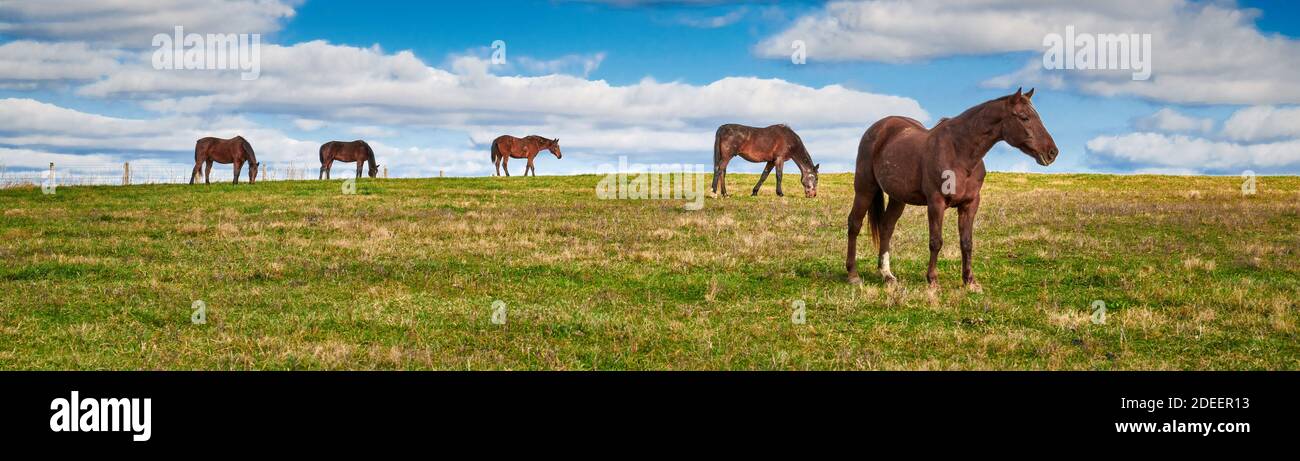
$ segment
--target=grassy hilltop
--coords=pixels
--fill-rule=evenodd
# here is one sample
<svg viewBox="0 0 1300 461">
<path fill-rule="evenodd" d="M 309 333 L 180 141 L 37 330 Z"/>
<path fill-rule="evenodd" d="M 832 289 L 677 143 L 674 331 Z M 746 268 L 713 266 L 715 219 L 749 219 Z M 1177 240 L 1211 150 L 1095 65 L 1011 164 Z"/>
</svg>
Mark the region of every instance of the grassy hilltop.
<svg viewBox="0 0 1300 461">
<path fill-rule="evenodd" d="M 357 195 L 341 195 L 340 180 L 265 182 L 254 185 L 63 187 L 50 197 L 33 188 L 0 191 L 0 369 L 1204 369 L 1300 369 L 1300 178 L 1261 177 L 1256 196 L 1242 197 L 1239 178 L 992 174 L 987 184 L 976 232 L 976 269 L 984 294 L 961 290 L 955 209 L 947 217 L 938 291 L 927 290 L 924 275 L 928 243 L 923 209 L 911 207 L 899 223 L 892 260 L 902 288 L 886 290 L 875 275 L 875 252 L 866 237 L 860 250 L 865 286 L 850 286 L 844 281 L 845 221 L 852 195 L 850 174 L 824 175 L 819 198 L 804 199 L 796 175 L 786 180 L 788 198 L 775 198 L 770 180 L 760 196 L 706 200 L 703 211 L 684 211 L 681 201 L 597 200 L 597 176 L 360 180 Z M 731 191 L 747 193 L 756 175 L 730 174 Z M 195 300 L 206 303 L 206 325 L 190 322 Z M 493 302 L 505 302 L 506 324 L 492 323 Z M 1090 321 L 1097 299 L 1108 308 L 1104 325 Z M 792 323 L 792 305 L 806 305 L 806 324 Z"/>
</svg>

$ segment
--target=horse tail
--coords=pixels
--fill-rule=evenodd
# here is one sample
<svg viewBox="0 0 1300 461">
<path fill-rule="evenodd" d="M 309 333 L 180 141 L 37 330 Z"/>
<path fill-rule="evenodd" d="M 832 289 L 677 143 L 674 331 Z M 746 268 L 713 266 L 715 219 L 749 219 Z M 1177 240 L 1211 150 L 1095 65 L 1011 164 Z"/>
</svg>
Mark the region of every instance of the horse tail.
<svg viewBox="0 0 1300 461">
<path fill-rule="evenodd" d="M 877 250 L 880 250 L 883 223 L 882 220 L 884 212 L 884 200 L 883 189 L 877 187 L 871 199 L 871 203 L 868 209 L 868 217 L 871 239 Z"/>
<path fill-rule="evenodd" d="M 194 157 L 196 163 L 200 162 L 204 160 L 205 148 L 205 144 L 206 138 L 197 141 L 195 146 Z"/>
<path fill-rule="evenodd" d="M 498 146 L 499 139 L 492 141 L 490 149 L 491 153 L 491 160 L 493 161 L 494 165 L 502 155 Z"/>
<path fill-rule="evenodd" d="M 726 131 L 727 125 L 722 125 L 717 130 L 715 134 L 714 153 L 714 160 L 715 170 L 722 160 L 723 155 L 721 146 L 724 135 L 724 131 Z"/>
<path fill-rule="evenodd" d="M 873 168 L 871 177 L 865 177 L 860 178 L 855 173 L 855 192 L 860 193 L 865 189 L 872 189 L 867 212 L 868 224 L 870 237 L 876 249 L 880 250 L 885 204 L 883 189 L 879 185 Z M 882 143 L 878 142 L 881 135 L 878 124 L 869 128 L 860 144 L 858 160 L 859 165 L 863 162 L 872 164 L 874 154 L 879 151 Z M 858 171 L 863 171 L 859 166 Z"/>
<path fill-rule="evenodd" d="M 331 143 L 327 143 L 320 145 L 318 157 L 320 162 L 323 166 L 326 161 L 326 153 Z"/>
</svg>

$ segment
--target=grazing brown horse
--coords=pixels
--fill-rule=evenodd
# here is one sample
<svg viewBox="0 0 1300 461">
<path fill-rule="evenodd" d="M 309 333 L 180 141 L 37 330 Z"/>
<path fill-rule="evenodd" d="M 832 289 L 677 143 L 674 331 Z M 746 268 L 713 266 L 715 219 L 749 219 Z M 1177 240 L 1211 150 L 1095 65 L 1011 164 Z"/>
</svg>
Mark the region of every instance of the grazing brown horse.
<svg viewBox="0 0 1300 461">
<path fill-rule="evenodd" d="M 776 195 L 782 196 L 783 165 L 786 160 L 793 160 L 801 172 L 801 180 L 807 197 L 816 197 L 817 189 L 819 164 L 814 165 L 808 152 L 798 135 L 786 125 L 775 125 L 764 128 L 759 128 L 735 124 L 726 124 L 719 127 L 716 133 L 714 158 L 715 168 L 712 190 L 716 196 L 721 188 L 721 196 L 727 196 L 726 179 L 726 169 L 731 159 L 737 155 L 750 162 L 758 163 L 765 162 L 766 166 L 751 195 L 756 196 L 771 171 L 776 168 Z"/>
<path fill-rule="evenodd" d="M 222 164 L 233 164 L 234 176 L 233 184 L 238 184 L 239 175 L 245 161 L 249 162 L 249 184 L 255 183 L 260 165 L 250 144 L 241 135 L 230 139 L 223 139 L 212 137 L 206 137 L 197 141 L 195 151 L 195 163 L 190 180 L 190 184 L 194 183 L 203 165 L 204 184 L 209 183 L 211 169 L 214 162 Z"/>
<path fill-rule="evenodd" d="M 558 159 L 563 158 L 558 139 L 548 139 L 540 136 L 532 135 L 523 138 L 519 138 L 507 135 L 502 135 L 493 141 L 491 147 L 491 157 L 497 169 L 496 175 L 500 176 L 503 169 L 506 176 L 510 176 L 507 164 L 509 158 L 515 158 L 519 159 L 526 158 L 528 162 L 525 171 L 525 177 L 531 171 L 536 177 L 534 159 L 542 149 L 547 149 Z"/>
<path fill-rule="evenodd" d="M 363 162 L 369 162 L 368 176 L 372 178 L 376 177 L 378 171 L 374 151 L 364 140 L 356 140 L 351 142 L 333 141 L 327 142 L 320 147 L 319 157 L 322 166 L 317 179 L 329 179 L 333 161 L 356 163 L 356 178 L 361 178 L 362 174 Z"/>
<path fill-rule="evenodd" d="M 856 267 L 856 240 L 862 226 L 864 215 L 869 216 L 871 236 L 878 248 L 880 273 L 888 285 L 897 281 L 890 268 L 890 239 L 906 204 L 928 207 L 930 257 L 927 279 L 931 287 L 937 287 L 937 258 L 942 245 L 942 229 L 944 213 L 947 208 L 957 207 L 961 250 L 963 282 L 968 289 L 978 292 L 980 288 L 972 272 L 973 226 L 980 202 L 980 192 L 985 176 L 984 156 L 998 141 L 1004 141 L 1033 158 L 1042 166 L 1050 165 L 1060 153 L 1052 137 L 1045 128 L 1031 102 L 1034 90 L 1022 94 L 1019 88 L 1015 94 L 988 101 L 969 109 L 958 116 L 942 120 L 929 131 L 914 119 L 895 116 L 887 117 L 870 126 L 860 141 L 854 180 L 855 198 L 848 219 L 848 243 L 846 267 L 850 283 L 862 283 Z M 884 195 L 890 197 L 886 209 Z"/>
</svg>

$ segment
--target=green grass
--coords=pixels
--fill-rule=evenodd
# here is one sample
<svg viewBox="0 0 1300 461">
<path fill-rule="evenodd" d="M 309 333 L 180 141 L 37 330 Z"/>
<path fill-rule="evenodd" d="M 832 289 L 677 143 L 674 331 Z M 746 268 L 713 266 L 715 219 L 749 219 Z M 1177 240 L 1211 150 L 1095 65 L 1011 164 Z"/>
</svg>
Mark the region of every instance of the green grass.
<svg viewBox="0 0 1300 461">
<path fill-rule="evenodd" d="M 850 286 L 844 280 L 845 220 L 851 198 L 851 174 L 824 175 L 819 198 L 803 199 L 796 181 L 786 180 L 791 197 L 775 198 L 770 183 L 761 196 L 707 200 L 702 211 L 685 211 L 681 201 L 597 200 L 595 176 L 361 180 L 357 195 L 341 195 L 339 181 L 262 182 L 257 185 L 65 187 L 50 197 L 33 188 L 0 191 L 0 369 L 1225 369 L 1300 369 L 1300 177 L 1261 177 L 1257 196 L 1242 197 L 1239 178 L 991 174 L 976 231 L 976 272 L 985 290 L 979 295 L 962 290 L 954 211 L 947 216 L 938 290 L 927 290 L 923 272 L 928 252 L 923 210 L 910 206 L 894 239 L 893 266 L 902 286 L 888 290 L 880 284 L 869 239 L 860 250 L 865 286 Z M 206 302 L 207 324 L 191 324 L 191 303 Z M 507 303 L 507 324 L 491 323 L 493 300 Z M 756 176 L 730 175 L 731 190 L 748 191 Z M 1107 303 L 1106 324 L 1089 321 L 1095 299 Z M 791 323 L 792 304 L 806 302 L 806 325 Z"/>
</svg>

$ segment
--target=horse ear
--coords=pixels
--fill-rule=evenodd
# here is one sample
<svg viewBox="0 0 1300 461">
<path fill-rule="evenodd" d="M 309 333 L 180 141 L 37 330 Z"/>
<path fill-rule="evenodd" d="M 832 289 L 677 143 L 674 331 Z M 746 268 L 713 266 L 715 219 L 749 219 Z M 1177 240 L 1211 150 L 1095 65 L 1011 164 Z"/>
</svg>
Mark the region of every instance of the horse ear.
<svg viewBox="0 0 1300 461">
<path fill-rule="evenodd" d="M 559 141 L 558 138 L 554 138 L 552 141 L 552 144 L 558 145 Z"/>
<path fill-rule="evenodd" d="M 819 171 L 820 166 L 819 162 L 818 164 L 814 165 L 814 171 Z"/>
<path fill-rule="evenodd" d="M 1023 96 L 1022 87 L 1018 88 L 1016 93 L 1007 98 L 1006 102 L 1008 107 L 1018 105 L 1022 100 Z"/>
<path fill-rule="evenodd" d="M 1034 96 L 1035 88 L 1031 88 L 1028 92 L 1024 94 L 1024 95 L 1026 99 L 1030 99 Z"/>
</svg>

